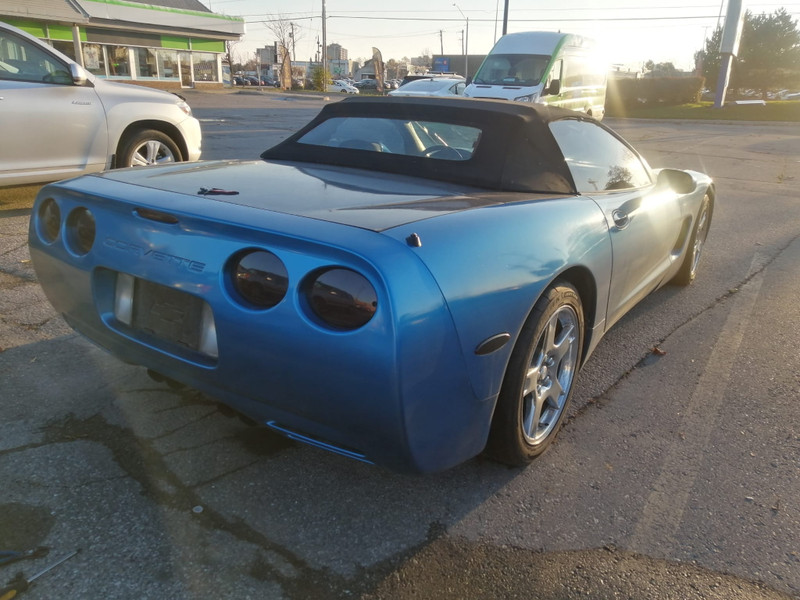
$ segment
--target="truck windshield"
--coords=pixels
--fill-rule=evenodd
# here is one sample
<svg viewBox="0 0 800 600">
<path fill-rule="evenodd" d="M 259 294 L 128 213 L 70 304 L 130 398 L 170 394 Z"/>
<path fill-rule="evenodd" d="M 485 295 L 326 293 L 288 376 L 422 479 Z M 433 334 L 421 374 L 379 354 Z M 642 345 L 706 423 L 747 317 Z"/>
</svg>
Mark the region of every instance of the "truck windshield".
<svg viewBox="0 0 800 600">
<path fill-rule="evenodd" d="M 483 63 L 473 79 L 473 83 L 487 85 L 535 86 L 539 84 L 545 76 L 547 67 L 552 57 L 545 55 L 519 54 L 490 54 Z"/>
</svg>

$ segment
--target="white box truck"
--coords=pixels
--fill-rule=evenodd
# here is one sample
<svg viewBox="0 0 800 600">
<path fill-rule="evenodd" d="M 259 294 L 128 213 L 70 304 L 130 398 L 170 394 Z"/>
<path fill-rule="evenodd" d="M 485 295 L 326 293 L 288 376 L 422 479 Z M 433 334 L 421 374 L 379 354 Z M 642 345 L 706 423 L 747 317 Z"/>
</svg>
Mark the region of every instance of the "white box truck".
<svg viewBox="0 0 800 600">
<path fill-rule="evenodd" d="M 475 98 L 490 98 L 547 104 L 587 113 L 597 119 L 603 119 L 608 68 L 594 41 L 578 35 L 552 32 L 520 32 L 505 35 L 499 39 L 485 59 L 465 91 L 464 96 Z"/>
</svg>

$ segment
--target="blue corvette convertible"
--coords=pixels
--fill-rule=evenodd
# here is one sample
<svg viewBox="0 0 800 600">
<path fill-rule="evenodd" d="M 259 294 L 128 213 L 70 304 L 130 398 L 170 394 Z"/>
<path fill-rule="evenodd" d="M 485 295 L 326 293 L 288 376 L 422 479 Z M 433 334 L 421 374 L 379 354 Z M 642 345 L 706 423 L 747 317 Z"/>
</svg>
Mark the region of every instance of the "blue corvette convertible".
<svg viewBox="0 0 800 600">
<path fill-rule="evenodd" d="M 311 123 L 252 162 L 222 161 L 120 170 L 45 186 L 35 202 L 30 227 L 30 252 L 39 279 L 51 303 L 73 328 L 124 361 L 145 366 L 155 377 L 195 387 L 286 436 L 354 458 L 408 471 L 430 472 L 449 468 L 483 451 L 506 464 L 524 465 L 548 448 L 563 421 L 577 373 L 605 332 L 643 297 L 669 281 L 685 285 L 694 279 L 714 208 L 714 183 L 700 172 L 653 169 L 620 136 L 585 115 L 538 105 L 475 100 L 356 97 L 326 106 Z"/>
</svg>

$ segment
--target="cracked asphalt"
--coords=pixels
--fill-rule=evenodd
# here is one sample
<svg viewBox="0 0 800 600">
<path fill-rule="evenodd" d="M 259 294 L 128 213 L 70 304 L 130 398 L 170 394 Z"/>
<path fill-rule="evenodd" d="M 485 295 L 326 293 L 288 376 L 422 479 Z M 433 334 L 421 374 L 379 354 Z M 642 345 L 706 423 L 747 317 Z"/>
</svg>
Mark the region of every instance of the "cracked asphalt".
<svg viewBox="0 0 800 600">
<path fill-rule="evenodd" d="M 244 423 L 205 395 L 153 382 L 142 369 L 119 362 L 73 333 L 50 308 L 37 283 L 25 249 L 31 193 L 0 194 L 0 551 L 49 546 L 48 557 L 0 567 L 0 585 L 22 569 L 27 576 L 79 547 L 80 553 L 35 582 L 27 598 L 271 598 L 280 599 L 531 598 L 800 599 L 800 302 L 800 126 L 795 124 L 610 121 L 656 166 L 691 168 L 710 173 L 718 181 L 719 199 L 697 282 L 687 289 L 667 287 L 651 295 L 611 330 L 579 377 L 570 419 L 553 448 L 526 470 L 508 469 L 480 457 L 445 473 L 422 477 L 400 475 L 306 447 Z M 206 94 L 186 93 L 204 127 L 204 158 L 255 158 L 259 151 L 294 131 L 320 108 L 322 97 L 269 94 Z"/>
</svg>

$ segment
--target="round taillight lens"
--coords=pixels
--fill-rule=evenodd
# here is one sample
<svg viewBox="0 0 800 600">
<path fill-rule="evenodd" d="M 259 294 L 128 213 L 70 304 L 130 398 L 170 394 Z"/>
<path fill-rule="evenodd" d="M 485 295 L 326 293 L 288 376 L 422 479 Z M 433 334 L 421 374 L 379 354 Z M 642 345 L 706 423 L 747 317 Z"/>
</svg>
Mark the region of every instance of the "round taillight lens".
<svg viewBox="0 0 800 600">
<path fill-rule="evenodd" d="M 91 212 L 85 208 L 81 207 L 72 211 L 67 218 L 67 243 L 70 249 L 77 254 L 84 255 L 90 251 L 94 243 L 96 234 L 96 226 L 95 219 Z"/>
<path fill-rule="evenodd" d="M 276 256 L 270 252 L 259 250 L 253 250 L 240 255 L 234 260 L 232 272 L 232 282 L 234 288 L 241 298 L 251 305 L 258 308 L 270 308 L 278 304 L 286 295 L 288 288 L 288 272 L 282 261 Z"/>
<path fill-rule="evenodd" d="M 313 314 L 325 324 L 337 329 L 350 330 L 360 328 L 371 320 L 377 309 L 377 294 L 371 283 L 362 275 L 349 269 L 341 268 L 331 268 L 311 277 L 304 290 L 309 305 Z"/>
<path fill-rule="evenodd" d="M 38 212 L 39 231 L 40 235 L 46 242 L 51 243 L 57 239 L 60 230 L 61 220 L 61 214 L 57 202 L 51 198 L 48 198 L 41 203 Z"/>
</svg>

